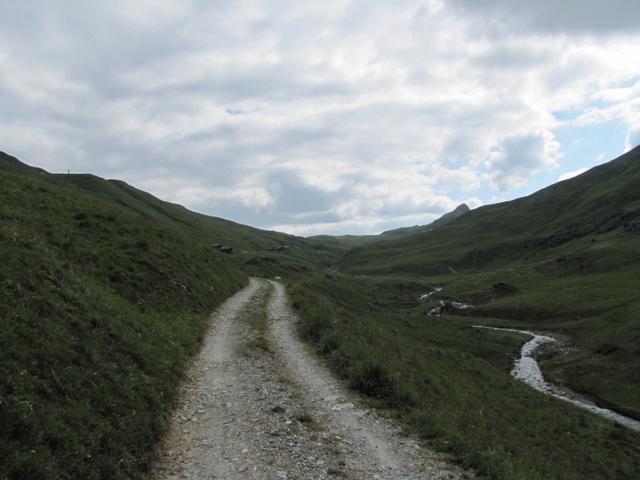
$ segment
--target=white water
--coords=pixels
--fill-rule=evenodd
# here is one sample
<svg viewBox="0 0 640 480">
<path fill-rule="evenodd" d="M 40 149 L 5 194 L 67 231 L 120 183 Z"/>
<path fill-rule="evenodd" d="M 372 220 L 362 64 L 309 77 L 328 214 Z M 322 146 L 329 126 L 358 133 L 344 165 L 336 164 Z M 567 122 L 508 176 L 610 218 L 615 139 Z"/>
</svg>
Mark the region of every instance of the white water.
<svg viewBox="0 0 640 480">
<path fill-rule="evenodd" d="M 561 388 L 545 381 L 538 363 L 533 356 L 536 350 L 546 343 L 557 342 L 557 340 L 549 336 L 539 335 L 527 330 L 522 330 L 474 325 L 475 328 L 512 332 L 532 336 L 533 338 L 524 344 L 521 350 L 521 357 L 517 359 L 511 372 L 512 376 L 539 391 L 572 404 L 637 431 L 640 431 L 640 421 L 627 417 L 605 408 L 600 407 L 591 401 L 567 389 Z"/>
<path fill-rule="evenodd" d="M 434 294 L 439 292 L 443 290 L 443 287 L 434 287 L 434 289 L 421 295 L 418 300 L 429 300 Z M 462 310 L 470 309 L 473 308 L 473 305 L 455 301 L 451 301 L 451 305 L 455 308 Z M 430 316 L 440 316 L 440 313 L 438 311 L 438 307 L 437 307 L 430 310 L 429 313 Z M 441 307 L 447 303 L 440 299 L 439 303 Z"/>
<path fill-rule="evenodd" d="M 469 304 L 461 303 L 463 302 L 451 301 L 452 305 L 456 308 L 464 310 L 473 308 L 473 305 Z"/>
<path fill-rule="evenodd" d="M 420 300 L 424 300 L 428 299 L 435 293 L 442 291 L 444 289 L 441 287 L 434 287 L 434 290 L 428 292 L 424 294 L 419 297 Z"/>
</svg>

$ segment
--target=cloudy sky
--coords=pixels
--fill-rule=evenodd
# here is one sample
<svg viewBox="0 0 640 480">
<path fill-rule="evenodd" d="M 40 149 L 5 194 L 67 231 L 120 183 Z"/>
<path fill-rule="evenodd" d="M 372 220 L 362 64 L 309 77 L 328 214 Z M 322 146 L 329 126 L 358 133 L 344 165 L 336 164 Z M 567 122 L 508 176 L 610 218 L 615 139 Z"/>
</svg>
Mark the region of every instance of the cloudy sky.
<svg viewBox="0 0 640 480">
<path fill-rule="evenodd" d="M 361 0 L 290 1 L 120 0 L 105 2 L 78 0 L 0 0 L 0 149 L 52 172 L 87 172 L 118 179 L 195 210 L 257 226 L 306 235 L 321 233 L 371 233 L 394 227 L 426 223 L 464 201 L 473 207 L 524 195 L 610 159 L 640 143 L 640 8 L 639 0 L 544 0 L 519 2 L 507 0 Z"/>
</svg>

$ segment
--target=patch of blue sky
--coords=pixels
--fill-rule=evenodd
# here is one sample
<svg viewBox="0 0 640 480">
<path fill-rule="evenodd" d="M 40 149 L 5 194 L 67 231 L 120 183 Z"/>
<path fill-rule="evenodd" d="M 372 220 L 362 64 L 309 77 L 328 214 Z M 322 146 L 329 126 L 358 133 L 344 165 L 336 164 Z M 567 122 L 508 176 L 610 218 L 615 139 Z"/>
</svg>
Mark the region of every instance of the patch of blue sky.
<svg viewBox="0 0 640 480">
<path fill-rule="evenodd" d="M 560 122 L 567 122 L 575 119 L 584 114 L 585 110 L 593 108 L 602 109 L 610 106 L 615 102 L 601 98 L 592 98 L 588 103 L 587 107 L 577 107 L 570 109 L 554 111 L 552 113 L 556 120 Z M 640 74 L 621 81 L 612 86 L 613 89 L 625 89 L 634 87 L 638 83 L 640 82 Z"/>
<path fill-rule="evenodd" d="M 581 109 L 576 109 L 573 109 L 557 111 L 552 112 L 554 118 L 560 122 L 565 122 L 573 120 L 577 118 L 581 114 L 585 112 Z"/>
<path fill-rule="evenodd" d="M 557 121 L 562 123 L 569 122 L 576 120 L 579 116 L 584 114 L 586 110 L 595 109 L 604 109 L 614 104 L 610 100 L 600 99 L 592 99 L 586 108 L 578 107 L 570 109 L 564 110 L 553 111 L 552 113 L 554 117 Z"/>
<path fill-rule="evenodd" d="M 553 131 L 560 145 L 563 156 L 560 162 L 560 167 L 555 171 L 550 171 L 539 175 L 543 179 L 547 176 L 551 177 L 584 168 L 590 168 L 598 164 L 614 159 L 624 152 L 625 140 L 628 126 L 620 119 L 615 119 L 593 125 L 577 126 L 573 125 L 561 127 Z"/>
<path fill-rule="evenodd" d="M 560 176 L 567 173 L 589 168 L 612 160 L 624 153 L 625 140 L 628 126 L 621 121 L 616 119 L 594 125 L 580 126 L 573 125 L 560 127 L 553 132 L 561 146 L 562 157 L 557 168 L 550 169 L 533 176 L 525 186 L 514 188 L 504 192 L 489 191 L 487 187 L 475 194 L 485 203 L 495 203 L 510 200 L 528 195 L 557 182 Z"/>
<path fill-rule="evenodd" d="M 616 85 L 617 88 L 628 88 L 633 87 L 636 83 L 640 82 L 640 75 L 635 75 L 637 76 L 634 76 L 619 82 Z"/>
</svg>

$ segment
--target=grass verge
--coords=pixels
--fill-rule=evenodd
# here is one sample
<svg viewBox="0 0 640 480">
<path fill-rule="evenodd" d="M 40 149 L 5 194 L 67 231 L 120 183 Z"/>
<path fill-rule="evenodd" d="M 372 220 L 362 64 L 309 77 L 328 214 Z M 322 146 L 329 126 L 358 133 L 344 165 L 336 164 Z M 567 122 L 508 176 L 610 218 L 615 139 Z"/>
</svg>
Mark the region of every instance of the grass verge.
<svg viewBox="0 0 640 480">
<path fill-rule="evenodd" d="M 414 280 L 318 275 L 312 278 L 292 282 L 288 289 L 292 306 L 301 316 L 300 333 L 326 359 L 329 366 L 354 389 L 366 395 L 372 403 L 396 416 L 408 430 L 418 434 L 438 450 L 451 454 L 461 464 L 491 478 L 532 480 L 553 479 L 619 479 L 640 478 L 640 435 L 560 401 L 543 395 L 512 379 L 509 374 L 513 359 L 525 339 L 510 333 L 478 330 L 470 327 L 472 322 L 505 323 L 505 317 L 490 318 L 488 309 L 482 318 L 445 316 L 436 318 L 423 315 L 424 306 L 416 299 L 432 286 L 448 279 L 436 279 L 429 283 Z M 476 279 L 468 279 L 467 293 L 473 296 L 472 287 Z M 493 313 L 500 309 L 498 300 Z"/>
<path fill-rule="evenodd" d="M 139 214 L 40 178 L 0 172 L 0 389 L 0 479 L 125 479 L 145 477 L 157 440 L 165 429 L 187 358 L 197 350 L 211 310 L 246 282 L 246 276 L 222 254 L 207 251 L 204 246 Z"/>
<path fill-rule="evenodd" d="M 268 337 L 268 319 L 267 308 L 271 290 L 270 285 L 267 292 L 262 294 L 258 302 L 253 302 L 247 316 L 248 320 L 248 324 L 251 330 L 249 336 L 245 341 L 243 345 L 246 350 L 257 350 L 269 353 L 273 352 Z"/>
</svg>

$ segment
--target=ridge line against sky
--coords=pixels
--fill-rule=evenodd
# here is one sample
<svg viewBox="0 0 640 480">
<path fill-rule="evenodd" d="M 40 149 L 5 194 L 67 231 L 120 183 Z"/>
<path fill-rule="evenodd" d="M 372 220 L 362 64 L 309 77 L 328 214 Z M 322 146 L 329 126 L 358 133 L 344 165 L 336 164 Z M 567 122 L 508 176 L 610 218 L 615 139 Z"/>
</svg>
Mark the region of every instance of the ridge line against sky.
<svg viewBox="0 0 640 480">
<path fill-rule="evenodd" d="M 472 207 L 519 197 L 612 159 L 640 142 L 640 1 L 545 1 L 515 3 L 507 0 L 337 1 L 326 2 L 159 0 L 98 2 L 27 0 L 0 4 L 0 150 L 53 172 L 90 172 L 108 178 L 117 178 L 188 208 L 250 225 L 304 235 L 377 233 L 397 227 L 426 224 L 464 202 Z"/>
</svg>

